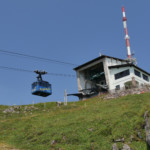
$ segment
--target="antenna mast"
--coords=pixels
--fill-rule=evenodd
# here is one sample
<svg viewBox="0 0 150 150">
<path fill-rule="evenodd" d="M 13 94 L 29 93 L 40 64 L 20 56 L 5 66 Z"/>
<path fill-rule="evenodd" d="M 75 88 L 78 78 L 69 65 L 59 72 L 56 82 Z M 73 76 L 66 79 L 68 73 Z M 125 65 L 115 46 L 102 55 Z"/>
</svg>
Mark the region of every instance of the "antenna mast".
<svg viewBox="0 0 150 150">
<path fill-rule="evenodd" d="M 125 36 L 127 51 L 127 56 L 128 56 L 127 60 L 131 63 L 137 64 L 136 63 L 136 59 L 134 58 L 132 58 L 131 50 L 130 45 L 129 38 L 130 40 L 129 34 L 128 36 L 127 25 L 127 20 L 125 12 L 125 8 L 123 5 L 122 9 L 123 17 L 123 24 L 125 31 Z"/>
</svg>

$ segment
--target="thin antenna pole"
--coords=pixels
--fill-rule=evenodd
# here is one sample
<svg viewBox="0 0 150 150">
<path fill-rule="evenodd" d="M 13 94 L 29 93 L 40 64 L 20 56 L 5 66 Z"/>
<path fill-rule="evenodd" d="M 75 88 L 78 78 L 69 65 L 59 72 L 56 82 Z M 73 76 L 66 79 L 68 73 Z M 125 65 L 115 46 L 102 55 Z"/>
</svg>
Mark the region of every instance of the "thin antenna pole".
<svg viewBox="0 0 150 150">
<path fill-rule="evenodd" d="M 130 39 L 128 34 L 127 27 L 127 19 L 125 13 L 125 8 L 123 5 L 122 9 L 123 17 L 123 24 L 125 31 L 125 36 L 127 51 L 128 59 L 131 59 L 131 51 L 129 39 Z"/>
</svg>

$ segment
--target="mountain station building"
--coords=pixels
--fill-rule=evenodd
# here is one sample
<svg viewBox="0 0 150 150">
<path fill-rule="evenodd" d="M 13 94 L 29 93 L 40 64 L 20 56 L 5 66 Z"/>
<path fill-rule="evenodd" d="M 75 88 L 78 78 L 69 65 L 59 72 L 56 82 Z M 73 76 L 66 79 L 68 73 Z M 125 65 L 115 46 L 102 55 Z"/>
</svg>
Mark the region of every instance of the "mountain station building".
<svg viewBox="0 0 150 150">
<path fill-rule="evenodd" d="M 80 100 L 95 96 L 101 93 L 109 92 L 114 93 L 112 92 L 116 92 L 116 90 L 120 90 L 132 87 L 137 87 L 142 86 L 146 84 L 150 84 L 150 73 L 149 73 L 133 64 L 127 60 L 117 58 L 109 56 L 103 55 L 100 56 L 94 59 L 75 68 L 74 69 L 76 72 L 77 76 L 78 92 L 80 93 L 68 94 L 68 96 L 75 95 L 73 96 L 78 96 Z"/>
</svg>

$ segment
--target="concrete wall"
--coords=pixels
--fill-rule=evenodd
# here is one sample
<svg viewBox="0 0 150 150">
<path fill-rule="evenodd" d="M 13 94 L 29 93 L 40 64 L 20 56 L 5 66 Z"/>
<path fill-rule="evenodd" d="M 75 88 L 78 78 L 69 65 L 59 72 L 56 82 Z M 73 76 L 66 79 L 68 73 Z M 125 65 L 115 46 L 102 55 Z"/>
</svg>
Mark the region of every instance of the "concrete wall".
<svg viewBox="0 0 150 150">
<path fill-rule="evenodd" d="M 131 69 L 133 76 L 136 78 L 134 79 L 140 83 L 138 84 L 150 84 L 150 76 L 143 72 L 133 67 L 132 66 L 132 71 Z M 141 77 L 139 77 L 134 74 L 134 69 L 140 72 L 141 73 Z M 149 80 L 149 82 L 143 79 L 143 78 L 142 74 L 146 74 L 144 75 L 148 76 Z"/>
<path fill-rule="evenodd" d="M 148 76 L 150 80 L 150 77 L 146 74 L 139 70 L 133 67 L 121 67 L 123 68 L 119 67 L 121 68 L 112 68 L 109 70 L 110 80 L 110 84 L 109 82 L 110 86 L 110 90 L 114 90 L 118 84 L 119 86 L 120 84 L 120 88 L 123 88 L 124 87 L 124 83 L 132 80 L 133 76 L 137 82 L 138 81 L 140 85 L 143 84 L 150 84 L 150 82 L 147 81 L 143 79 L 142 75 L 141 78 L 135 75 L 134 73 L 134 69 L 135 69 L 144 74 Z M 119 79 L 115 80 L 115 76 L 113 76 L 117 73 L 127 70 L 128 68 L 130 72 L 130 75 L 123 77 Z"/>
<path fill-rule="evenodd" d="M 126 61 L 122 61 L 111 58 L 106 58 L 106 60 L 107 66 L 111 66 L 118 65 L 127 64 L 127 62 Z"/>
<path fill-rule="evenodd" d="M 110 90 L 111 90 L 115 89 L 117 85 L 120 85 L 120 88 L 123 88 L 124 87 L 124 83 L 128 81 L 132 81 L 131 80 L 133 76 L 132 72 L 130 71 L 133 70 L 129 67 L 124 67 L 122 68 L 113 68 L 109 70 L 110 76 Z M 128 68 L 130 72 L 130 75 L 127 76 L 119 79 L 115 80 L 115 76 L 113 76 L 117 73 L 127 70 Z"/>
<path fill-rule="evenodd" d="M 105 71 L 106 81 L 109 88 L 109 90 L 115 89 L 114 88 L 114 86 L 117 87 L 114 85 L 111 84 L 115 82 L 113 82 L 113 77 L 112 76 L 113 72 L 110 72 L 109 68 L 107 67 L 112 66 L 124 64 L 127 64 L 127 62 L 118 60 L 111 58 L 106 58 L 105 61 L 104 65 Z"/>
</svg>

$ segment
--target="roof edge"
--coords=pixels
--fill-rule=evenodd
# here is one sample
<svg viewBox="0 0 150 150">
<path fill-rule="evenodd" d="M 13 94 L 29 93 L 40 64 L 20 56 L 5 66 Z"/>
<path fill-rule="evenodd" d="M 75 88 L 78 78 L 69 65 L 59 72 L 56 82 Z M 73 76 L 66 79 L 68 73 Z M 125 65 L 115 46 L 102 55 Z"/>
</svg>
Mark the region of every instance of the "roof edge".
<svg viewBox="0 0 150 150">
<path fill-rule="evenodd" d="M 116 60 L 125 61 L 123 62 L 128 62 L 128 60 L 118 58 L 105 55 L 102 55 L 96 58 L 81 65 L 74 68 L 75 71 L 87 65 L 99 60 L 105 58 L 111 58 Z"/>
<path fill-rule="evenodd" d="M 114 68 L 127 67 L 127 66 L 134 67 L 139 70 L 149 75 L 150 75 L 150 73 L 137 66 L 133 64 L 124 64 L 122 65 L 117 65 L 107 67 L 110 69 Z"/>
</svg>

